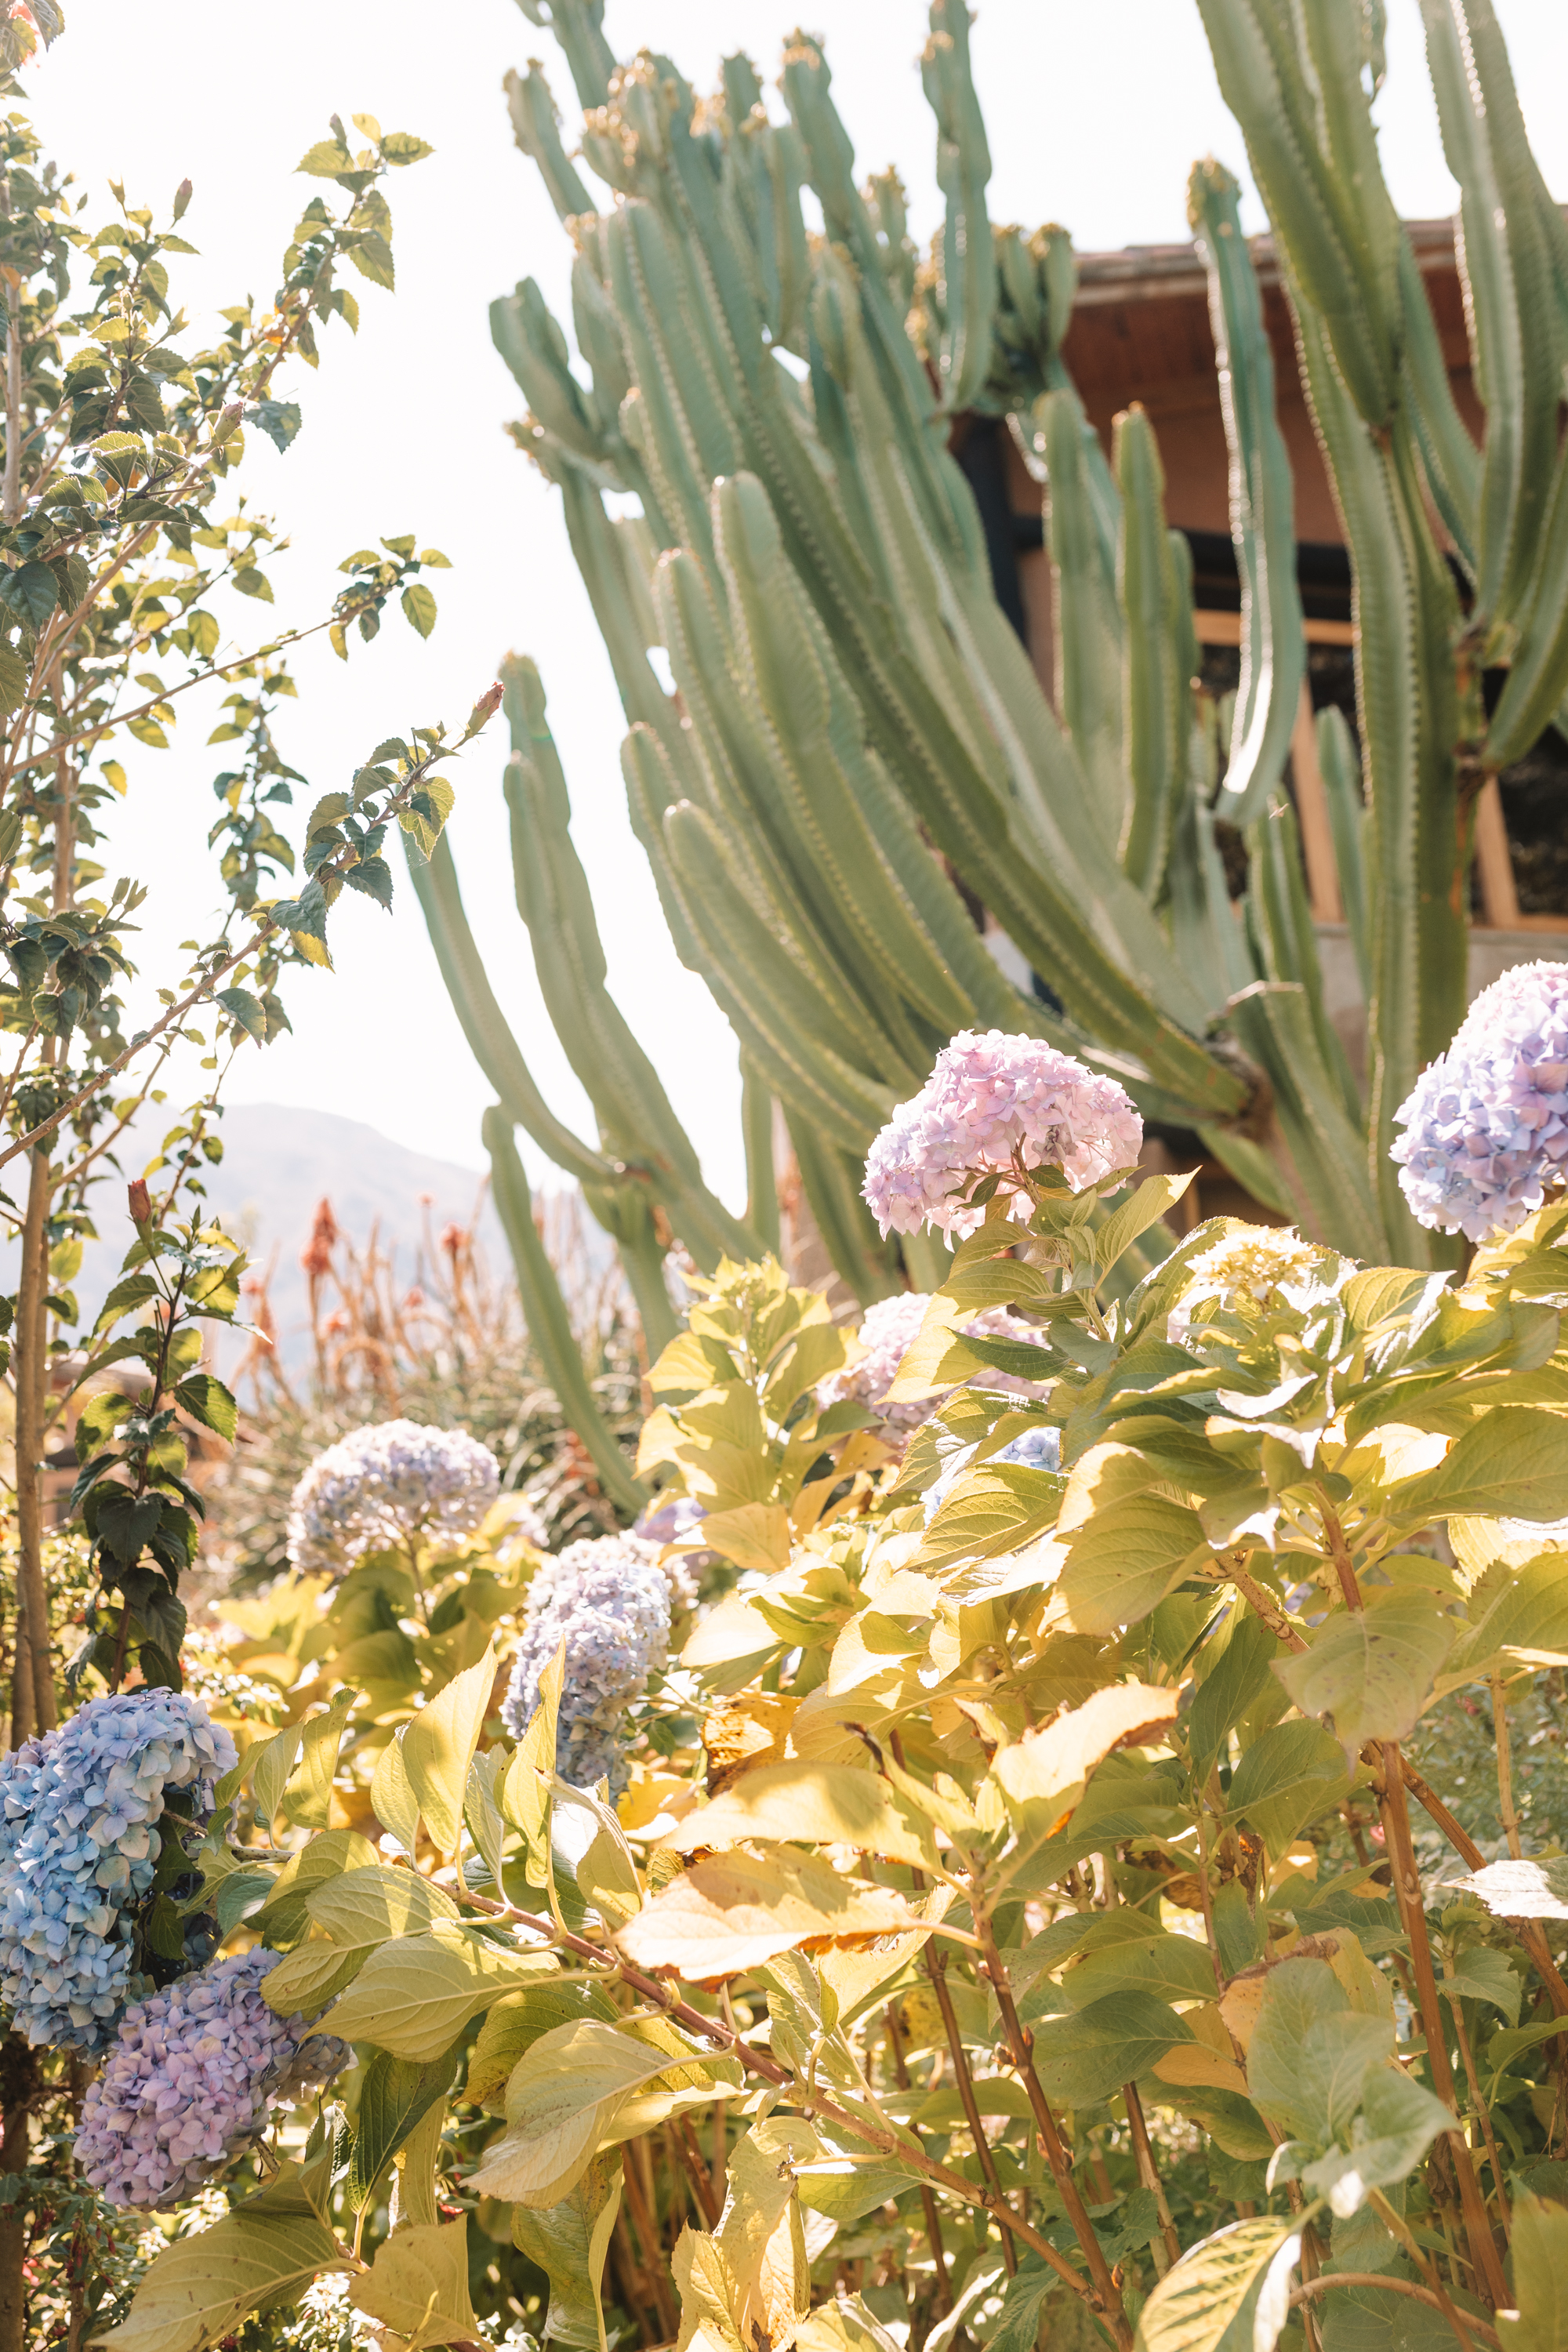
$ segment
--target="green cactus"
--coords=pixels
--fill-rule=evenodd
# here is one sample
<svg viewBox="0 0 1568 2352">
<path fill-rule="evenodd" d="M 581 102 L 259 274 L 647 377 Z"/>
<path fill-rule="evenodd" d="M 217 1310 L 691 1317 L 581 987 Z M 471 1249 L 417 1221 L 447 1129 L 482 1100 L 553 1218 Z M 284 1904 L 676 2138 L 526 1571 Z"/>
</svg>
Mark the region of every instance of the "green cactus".
<svg viewBox="0 0 1568 2352">
<path fill-rule="evenodd" d="M 766 1159 L 777 1098 L 825 1240 L 862 1300 L 942 1268 L 879 1242 L 858 1206 L 855 1170 L 878 1126 L 959 1027 L 997 1025 L 1044 1036 L 1123 1079 L 1148 1116 L 1194 1127 L 1248 1188 L 1357 1254 L 1444 1264 L 1450 1249 L 1412 1223 L 1386 1156 L 1394 1109 L 1463 1011 L 1465 872 L 1474 791 L 1562 705 L 1568 677 L 1568 479 L 1552 426 L 1568 332 L 1568 241 L 1526 144 L 1500 34 L 1487 0 L 1422 0 L 1446 148 L 1463 191 L 1468 308 L 1488 440 L 1478 453 L 1455 410 L 1424 288 L 1379 171 L 1368 96 L 1384 71 L 1375 15 L 1352 0 L 1200 0 L 1216 68 L 1269 213 L 1310 399 L 1351 548 L 1359 631 L 1360 754 L 1335 712 L 1318 726 L 1342 894 L 1369 1006 L 1365 1100 L 1328 1018 L 1283 772 L 1305 672 L 1289 461 L 1275 415 L 1272 360 L 1231 175 L 1211 160 L 1194 170 L 1188 206 L 1210 285 L 1243 596 L 1242 680 L 1229 718 L 1192 690 L 1196 664 L 1186 542 L 1165 528 L 1157 437 L 1141 412 L 1121 419 L 1109 464 L 1062 362 L 1076 274 L 1066 232 L 991 227 L 984 203 L 990 166 L 959 0 L 935 0 L 923 62 L 946 214 L 928 264 L 914 255 L 896 173 L 859 187 L 819 43 L 794 35 L 782 65 L 786 122 L 768 121 L 754 68 L 735 57 L 702 109 L 673 63 L 647 53 L 613 73 L 595 0 L 551 0 L 547 14 L 588 115 L 574 159 L 538 65 L 508 83 L 514 126 L 573 234 L 576 362 L 531 279 L 493 308 L 493 332 L 530 404 L 516 439 L 562 491 L 568 528 L 626 707 L 627 800 L 679 952 L 729 1015 L 742 1053 L 752 1248 L 777 1231 Z M 507 793 L 528 841 L 519 887 L 554 1018 L 597 1112 L 611 1190 L 708 1263 L 725 1225 L 646 1060 L 610 1004 L 553 752 L 527 730 Z M 994 597 L 973 499 L 946 445 L 959 408 L 1003 416 L 1047 484 L 1058 636 L 1054 708 Z M 458 1008 L 505 1110 L 591 1188 L 606 1181 L 538 1103 L 466 944 L 449 870 L 421 885 Z M 1047 986 L 1026 994 L 1006 979 L 970 920 L 977 899 Z M 1236 909 L 1213 833 L 1218 817 L 1245 830 L 1251 878 Z M 1466 613 L 1428 520 L 1436 510 L 1474 586 Z M 1514 672 L 1487 730 L 1479 670 L 1511 660 Z M 616 1237 L 647 1287 L 634 1216 Z M 811 191 L 827 235 L 808 238 L 801 200 Z M 641 517 L 611 516 L 609 492 L 633 493 Z M 595 212 L 579 165 L 611 192 Z"/>
</svg>

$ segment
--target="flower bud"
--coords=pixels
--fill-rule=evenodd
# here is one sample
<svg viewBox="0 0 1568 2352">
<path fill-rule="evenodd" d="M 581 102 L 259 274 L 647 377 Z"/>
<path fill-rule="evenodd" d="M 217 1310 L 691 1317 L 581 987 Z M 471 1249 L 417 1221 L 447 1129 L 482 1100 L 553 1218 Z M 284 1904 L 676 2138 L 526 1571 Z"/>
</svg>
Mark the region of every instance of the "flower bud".
<svg viewBox="0 0 1568 2352">
<path fill-rule="evenodd" d="M 129 1213 L 133 1223 L 140 1226 L 151 1221 L 152 1211 L 148 1185 L 143 1178 L 136 1178 L 128 1183 L 128 1202 Z"/>
</svg>

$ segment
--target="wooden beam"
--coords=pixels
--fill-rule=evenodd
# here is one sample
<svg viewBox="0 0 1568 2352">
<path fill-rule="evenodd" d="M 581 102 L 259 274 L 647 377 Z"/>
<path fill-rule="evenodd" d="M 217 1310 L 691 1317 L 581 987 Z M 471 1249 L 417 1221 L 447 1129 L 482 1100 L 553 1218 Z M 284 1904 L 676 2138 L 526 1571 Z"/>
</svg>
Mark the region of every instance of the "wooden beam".
<svg viewBox="0 0 1568 2352">
<path fill-rule="evenodd" d="M 1194 630 L 1200 645 L 1218 646 L 1239 646 L 1241 643 L 1241 614 L 1237 612 L 1196 610 L 1194 614 Z M 1352 646 L 1358 642 L 1358 633 L 1352 622 L 1307 617 L 1302 627 L 1307 643 Z"/>
<path fill-rule="evenodd" d="M 1521 928 L 1521 913 L 1498 781 L 1491 776 L 1482 789 L 1477 807 L 1475 832 L 1475 854 L 1480 893 L 1482 919 L 1486 926 L 1500 929 Z"/>
</svg>

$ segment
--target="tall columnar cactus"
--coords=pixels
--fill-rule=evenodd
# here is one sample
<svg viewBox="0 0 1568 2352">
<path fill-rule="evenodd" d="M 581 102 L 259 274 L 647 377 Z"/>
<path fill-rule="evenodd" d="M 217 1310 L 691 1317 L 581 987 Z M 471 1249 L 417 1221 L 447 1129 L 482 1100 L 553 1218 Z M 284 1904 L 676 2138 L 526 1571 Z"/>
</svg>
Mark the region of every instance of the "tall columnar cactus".
<svg viewBox="0 0 1568 2352">
<path fill-rule="evenodd" d="M 1462 264 L 1488 440 L 1478 453 L 1457 415 L 1419 274 L 1378 170 L 1369 98 L 1383 71 L 1373 17 L 1354 0 L 1201 0 L 1215 62 L 1265 199 L 1354 572 L 1361 757 L 1337 712 L 1318 721 L 1333 837 L 1370 1021 L 1365 1100 L 1328 1018 L 1283 769 L 1304 672 L 1289 477 L 1258 292 L 1229 173 L 1200 163 L 1188 192 L 1219 354 L 1243 616 L 1241 676 L 1225 761 L 1199 698 L 1187 542 L 1166 527 L 1157 439 L 1141 411 L 1121 418 L 1108 459 L 1061 360 L 1075 278 L 1066 233 L 992 228 L 963 0 L 934 0 L 922 76 L 936 118 L 944 218 L 927 265 L 915 257 L 895 173 L 858 187 L 819 44 L 793 36 L 779 80 L 787 121 L 770 121 L 752 65 L 732 57 L 705 103 L 664 57 L 615 65 L 593 0 L 522 0 L 563 48 L 585 115 L 573 156 L 539 65 L 509 80 L 512 121 L 574 239 L 573 312 L 581 371 L 532 279 L 492 309 L 493 332 L 530 404 L 515 437 L 559 489 L 626 709 L 625 784 L 679 952 L 707 982 L 739 1037 L 755 1159 L 769 1093 L 783 1105 L 818 1221 L 847 1282 L 867 1299 L 899 1279 L 858 1203 L 858 1167 L 870 1137 L 956 1029 L 993 1025 L 1047 1038 L 1126 1081 L 1145 1115 L 1193 1127 L 1250 1189 L 1354 1254 L 1425 1262 L 1450 1246 L 1414 1225 L 1386 1160 L 1394 1111 L 1463 1010 L 1465 874 L 1476 789 L 1558 709 L 1568 677 L 1568 499 L 1553 421 L 1568 320 L 1568 239 L 1526 145 L 1500 35 L 1486 0 L 1422 0 L 1445 142 L 1463 191 Z M 700 1260 L 722 1229 L 646 1062 L 609 1012 L 583 877 L 564 837 L 564 793 L 528 721 L 519 744 L 534 781 L 509 782 L 523 908 L 555 1018 L 598 1110 L 617 1201 L 656 1210 Z M 958 409 L 1004 415 L 1047 483 L 1058 635 L 1054 709 L 994 595 L 973 494 L 946 446 Z M 461 1010 L 507 1110 L 574 1172 L 584 1172 L 490 1034 L 493 1014 L 444 866 L 424 886 Z M 962 889 L 983 903 L 1046 986 L 1021 993 L 976 935 Z M 1237 909 L 1214 835 L 1216 817 L 1244 829 L 1250 886 Z M 1441 515 L 1471 586 L 1466 609 L 1433 530 Z M 1481 669 L 1514 665 L 1489 730 Z M 906 1272 L 930 1283 L 925 1241 L 905 1245 Z M 801 203 L 810 189 L 826 234 L 808 236 Z"/>
</svg>

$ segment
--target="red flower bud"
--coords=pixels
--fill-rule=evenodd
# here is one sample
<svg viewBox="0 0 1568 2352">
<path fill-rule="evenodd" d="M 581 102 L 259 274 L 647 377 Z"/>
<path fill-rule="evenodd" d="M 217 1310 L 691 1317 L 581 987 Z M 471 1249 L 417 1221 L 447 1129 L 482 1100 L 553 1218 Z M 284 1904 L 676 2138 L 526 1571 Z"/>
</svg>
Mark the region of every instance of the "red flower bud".
<svg viewBox="0 0 1568 2352">
<path fill-rule="evenodd" d="M 152 1213 L 148 1186 L 144 1179 L 137 1178 L 128 1183 L 128 1203 L 130 1215 L 134 1223 L 140 1225 L 149 1222 Z"/>
</svg>

